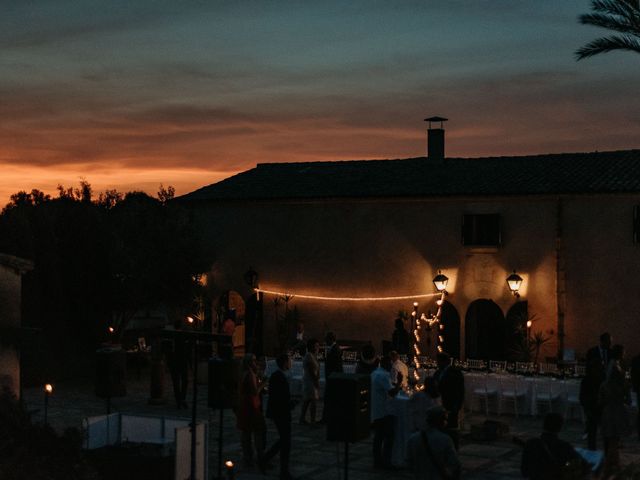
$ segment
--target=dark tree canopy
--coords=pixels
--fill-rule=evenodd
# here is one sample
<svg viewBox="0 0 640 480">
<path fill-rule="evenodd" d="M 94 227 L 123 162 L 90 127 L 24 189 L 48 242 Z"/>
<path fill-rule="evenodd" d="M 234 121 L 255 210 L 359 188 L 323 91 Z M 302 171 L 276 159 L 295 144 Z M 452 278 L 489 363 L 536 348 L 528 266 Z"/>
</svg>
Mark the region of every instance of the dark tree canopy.
<svg viewBox="0 0 640 480">
<path fill-rule="evenodd" d="M 158 199 L 141 192 L 130 192 L 125 195 L 112 189 L 102 193 L 94 200 L 91 185 L 83 180 L 78 188 L 58 187 L 58 196 L 53 198 L 37 190 L 15 193 L 0 215 L 0 251 L 33 260 L 36 268 L 25 277 L 25 306 L 23 325 L 41 327 L 49 349 L 42 363 L 54 365 L 59 362 L 57 357 L 69 352 L 90 355 L 105 336 L 107 325 L 115 323 L 116 335 L 121 335 L 127 323 L 137 311 L 146 308 L 163 308 L 170 312 L 179 312 L 191 303 L 195 287 L 192 274 L 207 270 L 208 265 L 200 254 L 188 212 L 175 202 L 171 202 L 174 192 L 173 187 L 161 188 Z"/>
</svg>

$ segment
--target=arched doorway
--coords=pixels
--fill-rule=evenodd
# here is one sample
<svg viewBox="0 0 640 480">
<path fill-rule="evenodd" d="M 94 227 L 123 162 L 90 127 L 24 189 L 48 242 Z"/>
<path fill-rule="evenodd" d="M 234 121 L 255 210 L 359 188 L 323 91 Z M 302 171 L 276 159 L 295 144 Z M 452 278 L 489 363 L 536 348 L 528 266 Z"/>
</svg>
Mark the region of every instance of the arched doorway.
<svg viewBox="0 0 640 480">
<path fill-rule="evenodd" d="M 501 309 L 492 300 L 486 299 L 479 299 L 472 302 L 468 308 L 465 317 L 465 336 L 466 358 L 489 360 L 504 360 L 505 358 L 506 321 Z"/>
<path fill-rule="evenodd" d="M 454 358 L 460 358 L 460 317 L 455 307 L 447 301 L 442 304 L 441 319 L 441 323 L 443 327 L 440 331 L 440 333 L 443 338 L 443 347 L 444 351 L 450 354 Z"/>
<path fill-rule="evenodd" d="M 513 361 L 529 361 L 531 354 L 527 351 L 529 347 L 526 340 L 527 330 L 526 323 L 529 318 L 528 313 L 528 301 L 517 301 L 508 311 L 506 317 L 506 327 L 507 331 L 506 344 L 506 351 L 507 359 Z"/>
</svg>

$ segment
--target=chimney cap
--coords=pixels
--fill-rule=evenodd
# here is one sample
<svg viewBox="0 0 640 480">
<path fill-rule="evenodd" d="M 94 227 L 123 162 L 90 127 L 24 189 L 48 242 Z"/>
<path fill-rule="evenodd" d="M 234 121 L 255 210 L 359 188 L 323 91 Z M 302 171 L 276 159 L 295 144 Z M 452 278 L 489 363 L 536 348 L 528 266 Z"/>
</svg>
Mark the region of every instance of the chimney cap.
<svg viewBox="0 0 640 480">
<path fill-rule="evenodd" d="M 425 118 L 424 121 L 429 122 L 428 128 L 431 129 L 431 123 L 434 122 L 440 122 L 440 126 L 441 130 L 443 127 L 442 123 L 446 121 L 448 121 L 448 119 L 443 117 L 437 116 L 432 116 L 434 117 Z"/>
</svg>

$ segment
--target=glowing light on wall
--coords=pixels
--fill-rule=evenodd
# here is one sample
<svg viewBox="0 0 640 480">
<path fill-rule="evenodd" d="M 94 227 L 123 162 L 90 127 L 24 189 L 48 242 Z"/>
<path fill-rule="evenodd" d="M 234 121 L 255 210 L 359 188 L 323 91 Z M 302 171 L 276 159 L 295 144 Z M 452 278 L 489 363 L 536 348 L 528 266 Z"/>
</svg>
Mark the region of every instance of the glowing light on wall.
<svg viewBox="0 0 640 480">
<path fill-rule="evenodd" d="M 300 299 L 304 299 L 326 301 L 340 301 L 361 302 L 384 301 L 413 300 L 411 299 L 427 298 L 440 295 L 440 293 L 423 294 L 415 295 L 390 296 L 386 297 L 335 297 L 311 295 L 298 293 L 274 291 L 260 288 L 256 288 L 253 290 L 257 293 L 261 293 L 269 295 L 294 297 Z"/>
</svg>

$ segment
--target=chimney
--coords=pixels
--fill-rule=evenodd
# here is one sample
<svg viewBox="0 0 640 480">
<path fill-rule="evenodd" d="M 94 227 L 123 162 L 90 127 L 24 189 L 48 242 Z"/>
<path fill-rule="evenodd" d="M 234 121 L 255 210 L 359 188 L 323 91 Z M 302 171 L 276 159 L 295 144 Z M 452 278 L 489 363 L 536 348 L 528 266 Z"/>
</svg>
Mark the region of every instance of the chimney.
<svg viewBox="0 0 640 480">
<path fill-rule="evenodd" d="M 427 155 L 429 159 L 442 160 L 445 158 L 445 138 L 443 126 L 443 123 L 449 119 L 437 116 L 425 118 L 424 121 L 428 122 L 428 134 L 427 138 L 428 142 L 428 146 Z M 432 122 L 440 122 L 439 128 L 432 128 Z"/>
</svg>

